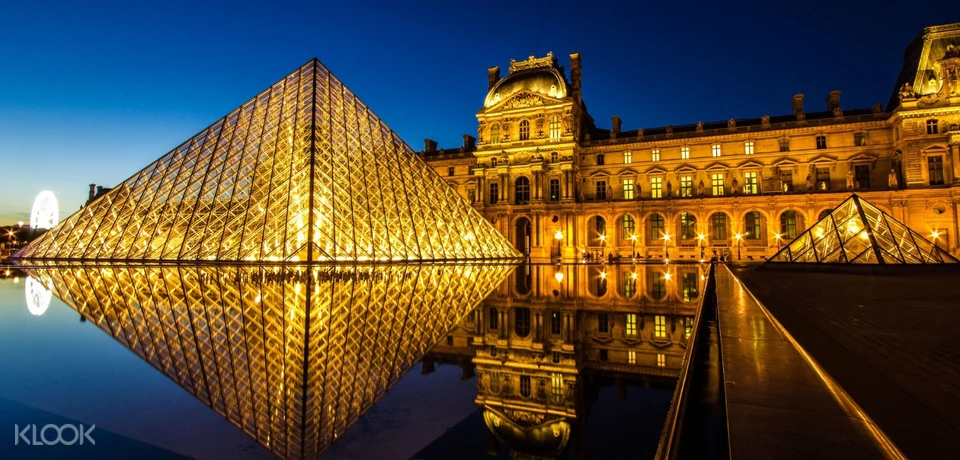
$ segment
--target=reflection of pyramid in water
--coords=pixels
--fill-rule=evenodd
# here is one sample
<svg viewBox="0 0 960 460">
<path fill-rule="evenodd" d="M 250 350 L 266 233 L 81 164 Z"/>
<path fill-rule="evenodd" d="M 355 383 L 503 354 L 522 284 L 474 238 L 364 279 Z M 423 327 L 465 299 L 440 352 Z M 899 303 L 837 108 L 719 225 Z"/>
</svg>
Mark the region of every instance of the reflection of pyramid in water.
<svg viewBox="0 0 960 460">
<path fill-rule="evenodd" d="M 360 417 L 505 277 L 512 268 L 504 265 L 425 265 L 353 266 L 349 268 L 234 266 L 72 266 L 54 264 L 26 270 L 82 315 L 278 456 L 290 458 L 315 458 Z"/>
<path fill-rule="evenodd" d="M 126 260 L 325 261 L 479 259 L 518 257 L 511 244 L 427 165 L 315 58 L 78 212 L 17 254 L 22 258 Z"/>
<path fill-rule="evenodd" d="M 838 206 L 829 214 L 805 231 L 770 259 L 769 263 L 847 263 L 870 264 L 925 264 L 958 263 L 957 259 L 922 236 L 861 198 L 856 193 Z"/>
</svg>

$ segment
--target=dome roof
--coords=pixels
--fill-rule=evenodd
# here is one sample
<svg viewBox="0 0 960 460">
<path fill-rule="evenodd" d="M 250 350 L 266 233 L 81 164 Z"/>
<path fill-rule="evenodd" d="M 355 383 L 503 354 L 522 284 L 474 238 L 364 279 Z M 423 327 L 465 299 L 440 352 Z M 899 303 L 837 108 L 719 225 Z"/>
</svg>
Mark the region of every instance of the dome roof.
<svg viewBox="0 0 960 460">
<path fill-rule="evenodd" d="M 520 91 L 525 90 L 556 98 L 565 98 L 568 93 L 567 85 L 564 76 L 558 69 L 551 67 L 541 67 L 532 69 L 513 72 L 495 84 L 488 93 L 485 100 L 484 108 L 489 108 L 503 100 Z"/>
<path fill-rule="evenodd" d="M 505 444 L 512 450 L 526 455 L 550 458 L 554 458 L 560 455 L 569 441 L 572 427 L 565 419 L 544 420 L 536 422 L 520 424 L 510 419 L 504 414 L 487 406 L 483 412 L 485 423 L 489 431 L 501 442 Z"/>
</svg>

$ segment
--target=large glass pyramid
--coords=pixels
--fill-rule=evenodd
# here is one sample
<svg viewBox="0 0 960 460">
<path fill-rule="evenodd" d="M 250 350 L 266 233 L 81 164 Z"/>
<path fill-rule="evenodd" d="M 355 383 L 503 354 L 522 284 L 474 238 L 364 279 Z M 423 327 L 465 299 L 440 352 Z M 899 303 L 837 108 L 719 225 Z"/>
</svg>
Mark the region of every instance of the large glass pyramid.
<svg viewBox="0 0 960 460">
<path fill-rule="evenodd" d="M 941 248 L 855 194 L 838 206 L 828 215 L 821 219 L 772 257 L 767 263 L 846 263 L 869 264 L 925 264 L 958 263 L 957 259 Z"/>
<path fill-rule="evenodd" d="M 385 261 L 511 258 L 520 256 L 505 238 L 418 157 L 413 151 L 315 58 L 47 232 L 15 256 L 26 259 L 56 259 L 222 261 Z"/>
</svg>

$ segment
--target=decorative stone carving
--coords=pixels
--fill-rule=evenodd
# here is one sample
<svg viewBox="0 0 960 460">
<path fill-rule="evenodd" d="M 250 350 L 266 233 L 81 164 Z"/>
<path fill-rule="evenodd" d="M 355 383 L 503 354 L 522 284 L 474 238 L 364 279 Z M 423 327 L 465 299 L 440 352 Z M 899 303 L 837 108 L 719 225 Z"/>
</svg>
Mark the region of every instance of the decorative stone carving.
<svg viewBox="0 0 960 460">
<path fill-rule="evenodd" d="M 556 65 L 556 61 L 551 50 L 545 57 L 537 58 L 533 55 L 530 55 L 527 60 L 521 61 L 517 61 L 511 58 L 509 70 L 512 73 L 516 71 L 535 68 L 546 67 L 552 67 Z"/>
<path fill-rule="evenodd" d="M 502 103 L 504 104 L 499 108 L 506 109 L 523 108 L 544 105 L 544 100 L 538 96 L 528 93 L 522 93 Z"/>
<path fill-rule="evenodd" d="M 871 108 L 872 113 L 877 114 L 882 114 L 883 112 L 883 108 L 882 104 L 878 103 Z"/>
<path fill-rule="evenodd" d="M 739 182 L 735 177 L 732 181 L 731 189 L 731 193 L 734 195 L 739 195 L 740 193 L 740 186 Z"/>
<path fill-rule="evenodd" d="M 770 128 L 771 126 L 770 116 L 768 115 L 764 115 L 761 119 L 761 124 L 762 128 Z"/>
<path fill-rule="evenodd" d="M 805 121 L 805 113 L 801 111 L 802 112 L 800 112 L 796 114 L 796 118 L 798 122 L 802 122 Z"/>
<path fill-rule="evenodd" d="M 673 132 L 673 129 L 671 125 L 667 125 L 665 129 L 666 135 L 668 136 L 672 136 Z"/>
<path fill-rule="evenodd" d="M 477 137 L 477 143 L 478 145 L 483 144 L 483 140 L 484 138 L 483 136 L 485 127 L 485 123 L 484 121 L 480 121 L 478 126 Z"/>
<path fill-rule="evenodd" d="M 705 185 L 702 179 L 698 182 L 697 191 L 699 197 L 703 197 L 704 195 L 705 189 Z"/>
<path fill-rule="evenodd" d="M 915 93 L 912 86 L 909 82 L 905 82 L 901 87 L 899 91 L 899 98 L 901 102 L 905 99 L 911 99 L 915 98 Z"/>
<path fill-rule="evenodd" d="M 644 129 L 639 127 L 637 137 L 640 138 L 642 138 L 644 134 Z"/>
<path fill-rule="evenodd" d="M 841 108 L 840 107 L 836 107 L 832 109 L 835 120 L 836 119 L 842 119 L 843 117 L 843 112 Z"/>
<path fill-rule="evenodd" d="M 806 175 L 806 192 L 810 192 L 814 191 L 814 186 L 813 179 L 811 174 Z"/>
<path fill-rule="evenodd" d="M 564 130 L 567 135 L 572 134 L 573 130 L 573 116 L 571 112 L 566 112 L 563 119 Z"/>
<path fill-rule="evenodd" d="M 854 175 L 852 169 L 848 169 L 847 173 L 846 174 L 846 185 L 848 190 L 852 190 L 856 188 L 855 186 Z"/>
<path fill-rule="evenodd" d="M 727 123 L 727 127 L 729 131 L 736 131 L 736 121 L 732 118 L 730 119 L 729 119 Z"/>
<path fill-rule="evenodd" d="M 895 169 L 891 168 L 890 172 L 888 175 L 888 186 L 890 190 L 895 190 L 899 189 L 897 176 Z"/>
<path fill-rule="evenodd" d="M 698 121 L 696 125 L 696 132 L 701 134 L 704 133 L 703 121 Z"/>
</svg>

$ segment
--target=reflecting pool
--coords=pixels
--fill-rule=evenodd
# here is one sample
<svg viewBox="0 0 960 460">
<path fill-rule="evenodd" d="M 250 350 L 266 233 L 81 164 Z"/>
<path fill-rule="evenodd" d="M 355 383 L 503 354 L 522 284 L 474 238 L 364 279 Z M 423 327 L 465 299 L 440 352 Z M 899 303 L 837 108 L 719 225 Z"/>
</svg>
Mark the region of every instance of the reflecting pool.
<svg viewBox="0 0 960 460">
<path fill-rule="evenodd" d="M 91 454 L 116 458 L 227 458 L 437 458 L 649 458 L 654 454 L 700 297 L 703 271 L 699 265 L 471 265 L 283 266 L 86 265 L 61 263 L 0 272 L 0 404 L 1 424 L 77 422 L 96 425 L 101 440 L 94 446 L 2 446 L 0 453 L 19 456 L 62 454 L 65 458 Z"/>
</svg>

